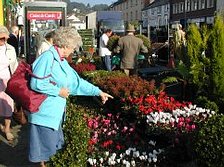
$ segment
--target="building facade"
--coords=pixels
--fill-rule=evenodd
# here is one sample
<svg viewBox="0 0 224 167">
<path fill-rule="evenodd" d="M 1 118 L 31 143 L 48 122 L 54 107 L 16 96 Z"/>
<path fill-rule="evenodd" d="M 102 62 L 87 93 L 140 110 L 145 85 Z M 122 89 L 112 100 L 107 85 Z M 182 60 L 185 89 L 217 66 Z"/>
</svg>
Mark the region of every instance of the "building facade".
<svg viewBox="0 0 224 167">
<path fill-rule="evenodd" d="M 200 26 L 200 25 L 205 24 L 213 24 L 214 20 L 214 16 L 217 8 L 216 0 L 170 0 L 170 24 L 174 24 L 178 23 L 182 24 L 183 27 L 186 28 L 188 24 L 193 23 L 195 23 Z M 222 1 L 220 0 L 217 1 L 218 4 L 218 1 Z"/>
<path fill-rule="evenodd" d="M 169 27 L 170 9 L 170 7 L 169 0 L 156 0 L 150 4 L 142 10 L 143 31 L 143 32 L 147 32 L 147 34 L 150 34 L 150 38 L 152 39 L 156 37 L 158 39 L 153 39 L 156 41 L 161 41 L 163 42 L 167 40 L 167 35 Z"/>
<path fill-rule="evenodd" d="M 142 20 L 142 10 L 145 6 L 145 5 L 149 4 L 150 0 L 119 0 L 111 5 L 110 4 L 109 10 L 119 11 L 123 11 L 123 18 L 125 22 L 132 22 L 137 21 L 137 22 Z"/>
</svg>

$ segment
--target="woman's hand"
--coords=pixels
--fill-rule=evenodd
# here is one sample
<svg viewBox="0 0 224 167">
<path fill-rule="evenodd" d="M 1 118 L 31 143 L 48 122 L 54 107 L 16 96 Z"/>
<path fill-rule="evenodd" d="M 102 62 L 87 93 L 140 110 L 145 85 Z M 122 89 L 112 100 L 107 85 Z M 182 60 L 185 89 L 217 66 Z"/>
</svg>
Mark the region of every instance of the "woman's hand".
<svg viewBox="0 0 224 167">
<path fill-rule="evenodd" d="M 100 95 L 99 96 L 101 97 L 103 105 L 104 104 L 105 104 L 108 99 L 109 98 L 113 99 L 113 96 L 110 95 L 106 93 L 101 91 Z"/>
<path fill-rule="evenodd" d="M 64 98 L 68 98 L 69 96 L 69 89 L 65 88 L 61 88 L 60 93 L 59 91 L 59 96 L 63 97 Z"/>
</svg>

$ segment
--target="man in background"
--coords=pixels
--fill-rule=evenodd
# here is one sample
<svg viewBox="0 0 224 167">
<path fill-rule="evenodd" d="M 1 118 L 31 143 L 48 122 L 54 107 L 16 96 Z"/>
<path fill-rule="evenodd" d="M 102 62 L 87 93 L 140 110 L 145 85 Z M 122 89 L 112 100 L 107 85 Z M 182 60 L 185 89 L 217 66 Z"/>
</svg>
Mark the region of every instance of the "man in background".
<svg viewBox="0 0 224 167">
<path fill-rule="evenodd" d="M 99 47 L 99 54 L 101 57 L 103 63 L 107 71 L 112 71 L 111 62 L 111 51 L 107 48 L 107 44 L 109 40 L 109 38 L 112 34 L 112 30 L 111 29 L 107 29 L 100 38 Z"/>
<path fill-rule="evenodd" d="M 17 26 L 12 26 L 11 31 L 11 32 L 7 41 L 8 44 L 12 45 L 15 49 L 17 57 L 19 56 L 19 39 L 18 41 L 19 27 Z"/>
<path fill-rule="evenodd" d="M 121 58 L 120 69 L 123 70 L 126 75 L 132 75 L 137 74 L 138 62 L 138 56 L 140 52 L 145 53 L 149 52 L 148 51 L 147 47 L 144 46 L 143 41 L 139 38 L 135 37 L 134 33 L 135 31 L 134 25 L 129 24 L 126 29 L 127 35 L 124 35 L 126 36 L 120 38 L 118 42 L 117 52 L 121 52 Z"/>
</svg>

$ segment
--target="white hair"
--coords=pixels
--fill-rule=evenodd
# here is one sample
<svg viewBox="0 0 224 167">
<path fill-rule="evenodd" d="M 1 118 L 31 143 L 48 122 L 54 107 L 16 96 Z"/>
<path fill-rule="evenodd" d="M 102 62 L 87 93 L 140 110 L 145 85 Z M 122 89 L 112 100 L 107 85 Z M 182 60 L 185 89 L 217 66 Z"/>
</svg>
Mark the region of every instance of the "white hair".
<svg viewBox="0 0 224 167">
<path fill-rule="evenodd" d="M 4 26 L 0 26 L 0 34 L 4 34 L 9 35 L 9 33 L 8 29 Z"/>
<path fill-rule="evenodd" d="M 15 32 L 19 30 L 19 27 L 17 26 L 12 26 L 11 28 L 11 32 L 13 33 L 17 33 Z"/>
</svg>

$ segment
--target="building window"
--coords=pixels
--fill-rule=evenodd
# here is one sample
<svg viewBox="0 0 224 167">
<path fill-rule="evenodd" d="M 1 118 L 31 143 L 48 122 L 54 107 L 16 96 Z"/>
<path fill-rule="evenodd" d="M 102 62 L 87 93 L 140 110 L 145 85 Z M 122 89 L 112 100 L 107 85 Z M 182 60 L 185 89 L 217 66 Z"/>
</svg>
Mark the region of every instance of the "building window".
<svg viewBox="0 0 224 167">
<path fill-rule="evenodd" d="M 199 0 L 199 9 L 205 9 L 205 0 Z"/>
<path fill-rule="evenodd" d="M 136 9 L 136 20 L 138 20 L 138 11 Z"/>
<path fill-rule="evenodd" d="M 128 22 L 128 13 L 126 13 L 126 19 Z"/>
<path fill-rule="evenodd" d="M 159 6 L 157 8 L 157 14 L 161 14 L 161 8 L 163 7 Z"/>
<path fill-rule="evenodd" d="M 198 9 L 197 4 L 198 6 L 197 0 L 193 0 L 192 3 L 192 4 L 191 8 L 192 6 L 191 10 L 193 11 L 196 11 Z"/>
<path fill-rule="evenodd" d="M 165 20 L 164 25 L 168 25 L 168 17 L 169 16 L 165 15 Z"/>
<path fill-rule="evenodd" d="M 188 12 L 190 11 L 190 6 L 191 8 L 190 4 L 190 0 L 186 0 L 185 3 L 185 11 Z"/>
<path fill-rule="evenodd" d="M 157 26 L 160 27 L 162 25 L 161 22 L 162 21 L 161 16 L 158 16 L 157 22 Z"/>
<path fill-rule="evenodd" d="M 184 11 L 184 2 L 180 2 L 179 7 L 180 10 L 178 11 L 181 13 L 185 12 Z"/>
<path fill-rule="evenodd" d="M 131 22 L 133 18 L 133 14 L 131 10 L 130 15 L 130 20 Z"/>
<path fill-rule="evenodd" d="M 154 8 L 152 8 L 151 11 L 151 15 L 154 15 Z"/>
<path fill-rule="evenodd" d="M 138 4 L 138 0 L 136 0 L 136 7 Z"/>
<path fill-rule="evenodd" d="M 128 9 L 128 0 L 126 4 L 126 9 Z"/>
<path fill-rule="evenodd" d="M 207 8 L 211 8 L 214 7 L 214 0 L 207 0 Z"/>
<path fill-rule="evenodd" d="M 131 7 L 133 7 L 133 0 L 131 0 Z"/>
<path fill-rule="evenodd" d="M 178 13 L 175 11 L 177 11 L 176 6 L 176 4 L 173 4 L 173 14 L 174 14 Z"/>
<path fill-rule="evenodd" d="M 176 3 L 176 13 L 179 13 L 180 9 L 180 7 L 178 3 Z"/>
<path fill-rule="evenodd" d="M 164 8 L 164 12 L 168 12 L 168 5 L 165 5 Z"/>
</svg>

